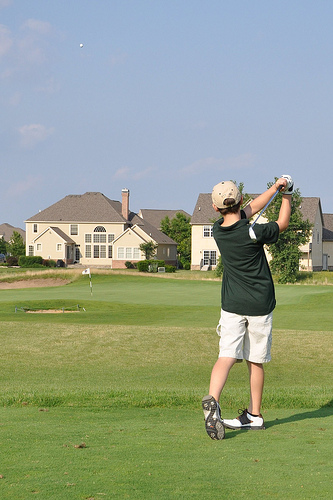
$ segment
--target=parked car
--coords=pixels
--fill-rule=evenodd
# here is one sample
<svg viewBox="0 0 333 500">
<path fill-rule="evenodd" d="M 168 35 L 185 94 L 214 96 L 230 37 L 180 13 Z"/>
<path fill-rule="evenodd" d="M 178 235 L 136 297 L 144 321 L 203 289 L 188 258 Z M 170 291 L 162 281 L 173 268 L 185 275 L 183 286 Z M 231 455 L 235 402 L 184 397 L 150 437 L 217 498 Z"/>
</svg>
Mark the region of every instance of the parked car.
<svg viewBox="0 0 333 500">
<path fill-rule="evenodd" d="M 6 258 L 5 254 L 0 253 L 0 264 L 2 262 L 6 262 Z"/>
</svg>

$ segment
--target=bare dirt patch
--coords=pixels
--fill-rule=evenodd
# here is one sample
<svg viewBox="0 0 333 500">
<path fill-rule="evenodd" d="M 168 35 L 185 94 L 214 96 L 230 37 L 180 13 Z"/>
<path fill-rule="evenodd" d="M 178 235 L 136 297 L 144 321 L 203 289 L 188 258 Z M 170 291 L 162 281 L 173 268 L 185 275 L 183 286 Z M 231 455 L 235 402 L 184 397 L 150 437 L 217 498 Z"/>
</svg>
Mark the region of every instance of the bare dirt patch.
<svg viewBox="0 0 333 500">
<path fill-rule="evenodd" d="M 71 310 L 53 309 L 48 309 L 42 310 L 27 310 L 24 312 L 29 313 L 48 313 L 52 314 L 65 313 L 77 313 L 81 311 L 77 310 Z"/>
<path fill-rule="evenodd" d="M 50 287 L 61 286 L 69 283 L 70 280 L 59 279 L 55 278 L 46 278 L 44 279 L 36 279 L 22 280 L 11 282 L 0 282 L 0 289 L 12 289 L 31 288 L 46 287 Z"/>
</svg>

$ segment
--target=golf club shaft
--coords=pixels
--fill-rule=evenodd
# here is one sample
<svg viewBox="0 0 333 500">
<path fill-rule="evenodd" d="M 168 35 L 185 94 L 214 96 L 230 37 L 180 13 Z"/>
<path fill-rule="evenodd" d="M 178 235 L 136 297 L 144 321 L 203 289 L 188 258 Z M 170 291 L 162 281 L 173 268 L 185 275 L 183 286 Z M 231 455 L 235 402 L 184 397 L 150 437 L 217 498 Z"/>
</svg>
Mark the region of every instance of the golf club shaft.
<svg viewBox="0 0 333 500">
<path fill-rule="evenodd" d="M 270 199 L 261 211 L 255 220 L 251 225 L 250 227 L 252 228 L 256 223 L 257 221 L 269 205 L 274 199 L 280 191 L 282 187 L 281 185 L 279 188 Z"/>
</svg>

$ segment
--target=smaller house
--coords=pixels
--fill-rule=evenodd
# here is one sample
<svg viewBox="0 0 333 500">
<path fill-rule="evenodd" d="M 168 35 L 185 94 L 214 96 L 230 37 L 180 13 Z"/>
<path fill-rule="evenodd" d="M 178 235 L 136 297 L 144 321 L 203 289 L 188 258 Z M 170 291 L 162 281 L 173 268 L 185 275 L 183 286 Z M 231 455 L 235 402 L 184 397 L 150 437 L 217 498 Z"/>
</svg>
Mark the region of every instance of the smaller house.
<svg viewBox="0 0 333 500">
<path fill-rule="evenodd" d="M 316 271 L 325 270 L 333 270 L 333 215 L 329 214 L 323 215 L 319 197 L 303 197 L 300 209 L 304 220 L 309 220 L 313 227 L 311 236 L 308 243 L 300 247 L 302 254 L 299 265 L 302 270 Z M 214 211 L 210 193 L 200 193 L 191 218 L 192 231 L 191 266 L 192 270 L 201 269 L 203 270 L 215 268 L 218 260 L 219 254 L 212 232 L 213 224 L 220 216 Z M 263 223 L 265 218 L 261 217 L 258 222 Z M 253 199 L 257 195 L 251 195 Z"/>
<path fill-rule="evenodd" d="M 18 233 L 22 236 L 23 240 L 25 240 L 25 232 L 22 228 L 15 227 L 7 223 L 2 223 L 4 224 L 0 224 L 0 239 L 3 238 L 7 243 L 11 240 L 14 231 Z"/>
<path fill-rule="evenodd" d="M 164 260 L 167 264 L 177 265 L 177 245 L 173 240 L 151 224 L 145 221 L 136 214 L 131 220 L 132 225 L 129 227 L 113 241 L 114 256 L 112 264 L 112 267 L 116 268 L 123 267 L 124 262 L 129 261 L 136 262 L 145 258 L 140 249 L 140 245 L 147 242 L 152 241 L 157 247 L 156 253 L 153 259 L 160 260 Z"/>
<path fill-rule="evenodd" d="M 148 222 L 157 228 L 161 230 L 161 221 L 167 216 L 170 220 L 175 217 L 178 212 L 184 215 L 189 218 L 192 216 L 183 210 L 173 210 L 151 209 L 141 209 L 138 214 L 143 220 Z"/>
<path fill-rule="evenodd" d="M 323 214 L 323 218 L 324 224 L 322 242 L 323 240 L 323 270 L 333 271 L 333 214 Z"/>
<path fill-rule="evenodd" d="M 192 233 L 191 244 L 191 270 L 207 269 L 216 267 L 219 254 L 212 232 L 214 222 L 218 219 L 218 215 L 212 207 L 212 199 L 210 193 L 200 193 L 191 218 Z"/>
</svg>

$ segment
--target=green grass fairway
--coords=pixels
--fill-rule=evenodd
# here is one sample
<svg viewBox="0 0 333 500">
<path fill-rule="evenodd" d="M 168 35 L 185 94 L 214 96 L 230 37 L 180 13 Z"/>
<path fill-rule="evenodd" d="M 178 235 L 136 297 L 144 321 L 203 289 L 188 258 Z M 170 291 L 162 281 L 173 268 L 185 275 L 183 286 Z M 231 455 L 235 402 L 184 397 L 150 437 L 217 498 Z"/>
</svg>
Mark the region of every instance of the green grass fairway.
<svg viewBox="0 0 333 500">
<path fill-rule="evenodd" d="M 274 314 L 273 361 L 266 366 L 266 381 L 263 404 L 266 431 L 226 431 L 226 440 L 212 442 L 205 433 L 200 399 L 207 393 L 211 368 L 218 354 L 218 337 L 215 331 L 220 309 L 220 282 L 213 280 L 205 281 L 109 273 L 93 276 L 93 296 L 90 295 L 89 280 L 85 275 L 64 287 L 0 290 L 1 391 L 0 396 L 0 499 L 95 499 L 104 498 L 157 499 L 202 498 L 208 495 L 223 499 L 244 498 L 298 499 L 331 498 L 331 475 L 333 456 L 330 436 L 333 430 L 332 310 L 333 287 L 328 285 L 276 286 L 278 304 Z M 245 362 L 233 367 L 221 401 L 224 418 L 233 418 L 248 401 L 248 377 Z M 30 314 L 21 310 L 76 308 L 79 303 L 80 312 L 50 314 L 44 313 Z"/>
<path fill-rule="evenodd" d="M 53 408 L 46 412 L 33 408 L 0 408 L 1 437 L 0 441 L 2 452 L 0 472 L 4 477 L 0 480 L 1 499 L 25 500 L 35 498 L 60 500 L 109 498 L 154 499 L 205 498 L 208 491 L 214 491 L 214 498 L 232 499 L 245 498 L 314 499 L 331 499 L 331 476 L 332 454 L 330 437 L 333 431 L 333 423 L 328 409 L 305 411 L 270 410 L 265 412 L 267 431 L 227 431 L 225 441 L 213 442 L 203 432 L 201 411 L 181 409 L 124 409 L 116 410 Z"/>
</svg>

